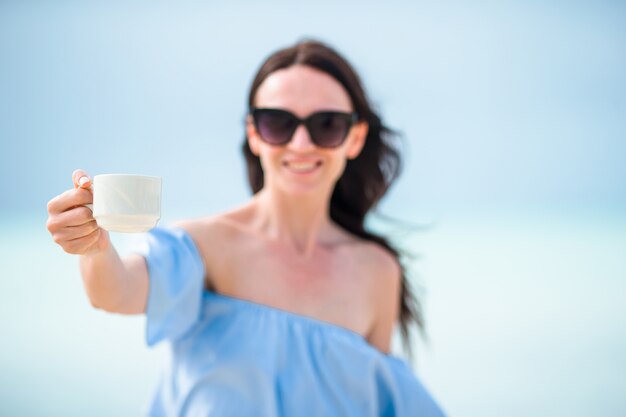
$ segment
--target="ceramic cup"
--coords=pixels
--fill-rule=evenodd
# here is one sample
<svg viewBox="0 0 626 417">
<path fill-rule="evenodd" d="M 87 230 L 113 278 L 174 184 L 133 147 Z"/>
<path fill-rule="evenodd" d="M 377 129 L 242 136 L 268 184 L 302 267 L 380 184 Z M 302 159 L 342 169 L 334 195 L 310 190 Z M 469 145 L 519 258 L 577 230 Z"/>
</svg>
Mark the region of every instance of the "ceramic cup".
<svg viewBox="0 0 626 417">
<path fill-rule="evenodd" d="M 99 226 L 108 231 L 130 233 L 147 231 L 155 226 L 160 218 L 162 181 L 160 177 L 126 174 L 104 174 L 94 176 L 92 188 L 93 192 L 93 203 L 92 208 L 94 217 Z"/>
</svg>

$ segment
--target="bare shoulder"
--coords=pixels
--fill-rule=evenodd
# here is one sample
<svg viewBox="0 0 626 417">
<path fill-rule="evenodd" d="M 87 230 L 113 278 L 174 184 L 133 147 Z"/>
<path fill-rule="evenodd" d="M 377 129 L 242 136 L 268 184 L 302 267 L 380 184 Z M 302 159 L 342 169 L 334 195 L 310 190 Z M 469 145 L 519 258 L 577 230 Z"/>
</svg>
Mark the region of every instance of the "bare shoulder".
<svg viewBox="0 0 626 417">
<path fill-rule="evenodd" d="M 192 219 L 182 220 L 175 223 L 174 226 L 179 227 L 187 231 L 196 242 L 200 243 L 208 240 L 213 241 L 218 241 L 235 237 L 244 231 L 246 224 L 248 209 L 245 205 L 231 210 L 209 216 Z"/>
<path fill-rule="evenodd" d="M 246 242 L 246 228 L 245 213 L 240 209 L 235 209 L 230 211 L 209 216 L 176 222 L 174 226 L 182 228 L 190 235 L 199 251 L 205 266 L 206 274 L 206 284 L 208 288 L 215 288 L 219 284 L 216 280 L 225 275 L 224 269 L 228 267 L 234 255 L 238 253 L 234 248 L 241 249 L 241 244 Z"/>
<path fill-rule="evenodd" d="M 370 314 L 369 321 L 369 328 L 366 336 L 369 343 L 385 353 L 389 352 L 391 344 L 391 338 L 394 327 L 399 318 L 402 281 L 402 269 L 398 259 L 393 253 L 383 246 L 375 242 L 366 242 L 360 244 L 358 259 L 360 265 L 359 269 L 367 281 L 367 297 Z"/>
<path fill-rule="evenodd" d="M 360 264 L 372 280 L 374 285 L 393 286 L 399 284 L 401 277 L 401 266 L 396 256 L 386 248 L 375 242 L 366 241 L 360 243 L 357 257 Z"/>
</svg>

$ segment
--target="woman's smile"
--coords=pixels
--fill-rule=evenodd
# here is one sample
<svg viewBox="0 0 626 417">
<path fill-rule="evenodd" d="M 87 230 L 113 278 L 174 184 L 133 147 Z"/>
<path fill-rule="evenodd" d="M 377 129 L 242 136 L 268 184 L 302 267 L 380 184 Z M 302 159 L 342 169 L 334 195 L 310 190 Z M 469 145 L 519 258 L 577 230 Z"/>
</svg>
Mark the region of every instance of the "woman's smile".
<svg viewBox="0 0 626 417">
<path fill-rule="evenodd" d="M 297 175 L 307 175 L 312 173 L 318 170 L 322 165 L 322 160 L 283 160 L 283 165 L 288 171 Z"/>
</svg>

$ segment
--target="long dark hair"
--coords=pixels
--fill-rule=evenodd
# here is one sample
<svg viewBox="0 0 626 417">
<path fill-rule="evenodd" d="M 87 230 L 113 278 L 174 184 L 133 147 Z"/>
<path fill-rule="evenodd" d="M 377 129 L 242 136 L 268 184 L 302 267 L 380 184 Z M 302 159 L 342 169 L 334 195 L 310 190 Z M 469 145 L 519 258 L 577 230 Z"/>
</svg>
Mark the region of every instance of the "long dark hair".
<svg viewBox="0 0 626 417">
<path fill-rule="evenodd" d="M 384 195 L 401 172 L 401 159 L 399 150 L 394 142 L 395 132 L 385 126 L 370 105 L 360 79 L 349 63 L 333 49 L 319 41 L 305 40 L 287 48 L 279 50 L 267 58 L 258 71 L 251 86 L 248 99 L 248 109 L 253 108 L 257 89 L 272 72 L 295 65 L 305 65 L 327 73 L 338 81 L 348 92 L 360 121 L 364 121 L 370 124 L 364 147 L 358 157 L 348 161 L 344 173 L 337 182 L 331 198 L 330 216 L 332 220 L 351 233 L 366 240 L 376 242 L 392 254 L 398 261 L 402 270 L 401 305 L 399 323 L 405 349 L 411 354 L 410 339 L 410 326 L 415 323 L 422 332 L 424 325 L 421 307 L 411 288 L 406 275 L 406 269 L 400 259 L 401 253 L 389 243 L 387 239 L 365 229 L 364 222 L 366 215 Z M 253 194 L 263 189 L 264 179 L 260 159 L 253 154 L 245 137 L 243 145 L 243 151 L 247 164 L 248 178 Z"/>
</svg>

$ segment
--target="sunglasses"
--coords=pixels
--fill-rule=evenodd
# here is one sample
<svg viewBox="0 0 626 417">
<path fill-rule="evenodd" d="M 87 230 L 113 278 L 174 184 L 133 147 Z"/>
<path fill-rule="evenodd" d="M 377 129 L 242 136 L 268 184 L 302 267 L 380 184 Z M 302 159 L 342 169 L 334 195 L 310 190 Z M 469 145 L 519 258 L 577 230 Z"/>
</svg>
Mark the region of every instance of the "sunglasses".
<svg viewBox="0 0 626 417">
<path fill-rule="evenodd" d="M 253 108 L 250 113 L 255 127 L 263 141 L 271 145 L 279 146 L 286 145 L 291 139 L 299 125 L 304 124 L 313 143 L 321 148 L 332 148 L 340 146 L 346 138 L 350 129 L 358 119 L 358 114 L 333 111 L 322 111 L 314 113 L 303 119 L 286 110 L 263 108 Z"/>
</svg>

